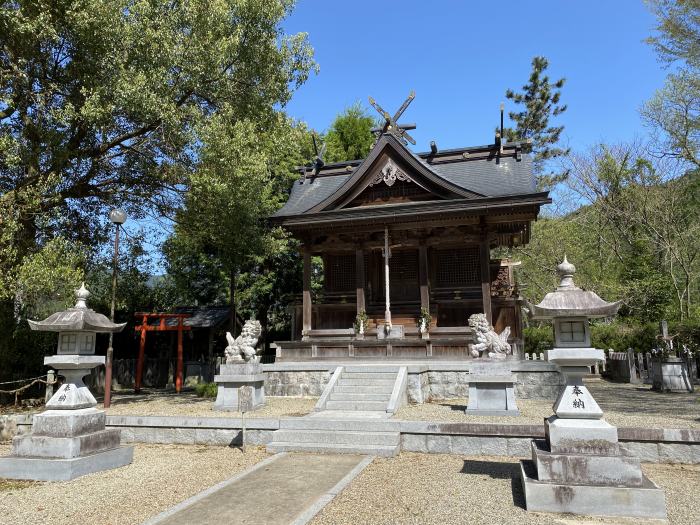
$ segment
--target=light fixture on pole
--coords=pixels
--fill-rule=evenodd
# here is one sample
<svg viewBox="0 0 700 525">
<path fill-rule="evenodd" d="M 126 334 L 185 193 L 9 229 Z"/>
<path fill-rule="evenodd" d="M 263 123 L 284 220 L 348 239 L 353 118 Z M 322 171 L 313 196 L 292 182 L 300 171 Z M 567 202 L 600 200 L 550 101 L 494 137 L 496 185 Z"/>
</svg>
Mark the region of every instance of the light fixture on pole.
<svg viewBox="0 0 700 525">
<path fill-rule="evenodd" d="M 109 219 L 115 226 L 115 236 L 113 260 L 112 285 L 112 292 L 110 316 L 111 321 L 114 322 L 118 265 L 120 226 L 127 221 L 127 217 L 126 212 L 118 208 L 110 210 Z M 110 407 L 111 403 L 112 364 L 113 360 L 113 335 L 110 331 L 105 367 L 105 383 L 104 406 L 105 409 Z"/>
</svg>

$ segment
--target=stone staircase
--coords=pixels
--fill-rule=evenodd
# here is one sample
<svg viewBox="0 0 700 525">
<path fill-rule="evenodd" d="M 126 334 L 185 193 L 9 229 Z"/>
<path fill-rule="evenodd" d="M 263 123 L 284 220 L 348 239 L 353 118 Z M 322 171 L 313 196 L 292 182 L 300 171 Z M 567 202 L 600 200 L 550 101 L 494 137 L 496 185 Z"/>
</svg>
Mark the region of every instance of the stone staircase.
<svg viewBox="0 0 700 525">
<path fill-rule="evenodd" d="M 400 446 L 399 423 L 388 419 L 405 401 L 407 376 L 406 367 L 358 366 L 347 366 L 336 369 L 317 405 L 313 414 L 302 418 L 280 419 L 280 429 L 273 433 L 272 440 L 267 446 L 267 451 L 273 453 L 287 451 L 364 454 L 388 457 L 398 453 Z"/>
<path fill-rule="evenodd" d="M 272 441 L 266 446 L 269 453 L 285 452 L 339 453 L 373 455 L 387 457 L 396 455 L 400 447 L 400 428 L 398 422 L 387 420 L 357 419 L 333 419 L 313 417 L 281 419 L 280 429 L 274 432 Z"/>
</svg>

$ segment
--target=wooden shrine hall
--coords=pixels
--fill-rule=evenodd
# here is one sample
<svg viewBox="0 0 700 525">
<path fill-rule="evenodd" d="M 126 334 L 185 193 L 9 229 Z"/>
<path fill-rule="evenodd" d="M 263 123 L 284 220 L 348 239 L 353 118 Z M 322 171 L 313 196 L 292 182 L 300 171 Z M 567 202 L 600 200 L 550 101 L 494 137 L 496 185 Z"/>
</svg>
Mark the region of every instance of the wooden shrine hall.
<svg viewBox="0 0 700 525">
<path fill-rule="evenodd" d="M 531 222 L 537 219 L 540 207 L 551 202 L 547 192 L 537 192 L 530 156 L 522 152 L 521 144 L 501 142 L 499 133 L 492 145 L 440 151 L 433 141 L 430 152 L 415 154 L 406 146 L 413 141 L 406 131 L 416 126 L 398 124 L 398 119 L 413 98 L 413 93 L 393 118 L 370 100 L 386 120 L 384 126 L 376 130 L 377 139 L 367 158 L 325 165 L 320 155 L 293 186 L 287 203 L 271 219 L 301 241 L 304 271 L 301 304 L 293 305 L 293 341 L 277 341 L 277 361 L 361 358 L 469 359 L 468 345 L 472 340 L 466 319 L 474 313 L 486 313 L 498 332 L 510 325 L 512 341 L 520 346 L 522 335 L 520 303 L 511 262 L 490 259 L 491 250 L 500 246 L 518 246 L 529 242 Z M 323 289 L 312 298 L 312 256 L 322 259 Z M 358 315 L 366 313 L 368 321 L 362 335 L 353 328 Z M 422 309 L 430 313 L 430 326 L 425 334 L 419 330 Z"/>
</svg>

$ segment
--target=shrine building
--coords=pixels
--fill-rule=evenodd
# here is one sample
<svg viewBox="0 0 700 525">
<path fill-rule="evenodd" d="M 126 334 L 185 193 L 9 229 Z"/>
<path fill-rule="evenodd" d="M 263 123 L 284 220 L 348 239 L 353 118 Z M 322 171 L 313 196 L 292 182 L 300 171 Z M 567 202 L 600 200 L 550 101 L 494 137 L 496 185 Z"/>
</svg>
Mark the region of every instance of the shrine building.
<svg viewBox="0 0 700 525">
<path fill-rule="evenodd" d="M 439 150 L 433 141 L 429 152 L 414 153 L 407 147 L 409 125 L 402 125 L 382 111 L 387 123 L 376 131 L 377 139 L 366 159 L 325 164 L 318 155 L 314 165 L 302 169 L 302 176 L 295 182 L 285 205 L 271 217 L 274 224 L 280 225 L 300 241 L 303 258 L 303 291 L 300 304 L 293 304 L 292 341 L 277 341 L 277 361 L 290 361 L 357 358 L 468 359 L 471 336 L 466 320 L 474 313 L 485 313 L 498 332 L 510 325 L 512 343 L 522 349 L 521 303 L 510 262 L 491 259 L 493 248 L 518 246 L 529 243 L 532 222 L 537 219 L 541 207 L 551 202 L 547 192 L 537 192 L 530 155 L 523 153 L 521 144 L 501 142 L 499 133 L 491 145 Z M 322 291 L 312 294 L 312 256 L 322 260 Z M 364 311 L 369 321 L 362 334 L 353 328 L 357 318 Z M 419 329 L 422 308 L 430 313 L 430 325 L 424 334 Z M 411 102 L 412 95 L 397 115 Z"/>
</svg>

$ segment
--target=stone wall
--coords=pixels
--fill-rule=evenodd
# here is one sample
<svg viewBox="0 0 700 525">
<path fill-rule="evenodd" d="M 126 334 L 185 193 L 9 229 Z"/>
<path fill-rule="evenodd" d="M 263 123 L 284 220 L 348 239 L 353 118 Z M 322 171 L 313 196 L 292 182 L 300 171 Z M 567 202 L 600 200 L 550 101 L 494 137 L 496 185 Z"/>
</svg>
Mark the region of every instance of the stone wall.
<svg viewBox="0 0 700 525">
<path fill-rule="evenodd" d="M 436 361 L 424 364 L 407 363 L 408 376 L 407 389 L 408 403 L 419 404 L 443 399 L 466 398 L 468 394 L 468 373 L 472 360 L 457 362 Z M 263 364 L 266 375 L 265 386 L 266 395 L 275 396 L 320 396 L 335 369 L 341 363 L 300 363 Z M 554 365 L 546 362 L 514 360 L 510 362 L 517 381 L 516 388 L 516 398 L 527 399 L 545 399 L 554 401 L 558 395 L 560 388 L 564 383 L 563 378 Z M 399 361 L 391 364 L 401 364 Z"/>
<path fill-rule="evenodd" d="M 565 383 L 563 376 L 557 371 L 541 371 L 537 372 L 523 371 L 514 371 L 516 378 L 515 391 L 516 399 L 545 399 L 554 401 L 558 396 L 561 388 Z"/>
<path fill-rule="evenodd" d="M 430 398 L 430 387 L 428 375 L 427 373 L 413 373 L 409 371 L 407 383 L 407 399 L 410 404 L 420 404 L 428 402 Z"/>
<path fill-rule="evenodd" d="M 296 397 L 303 396 L 320 397 L 332 374 L 332 370 L 285 370 L 283 371 L 266 371 L 265 376 L 265 394 L 269 396 L 291 396 Z"/>
</svg>

